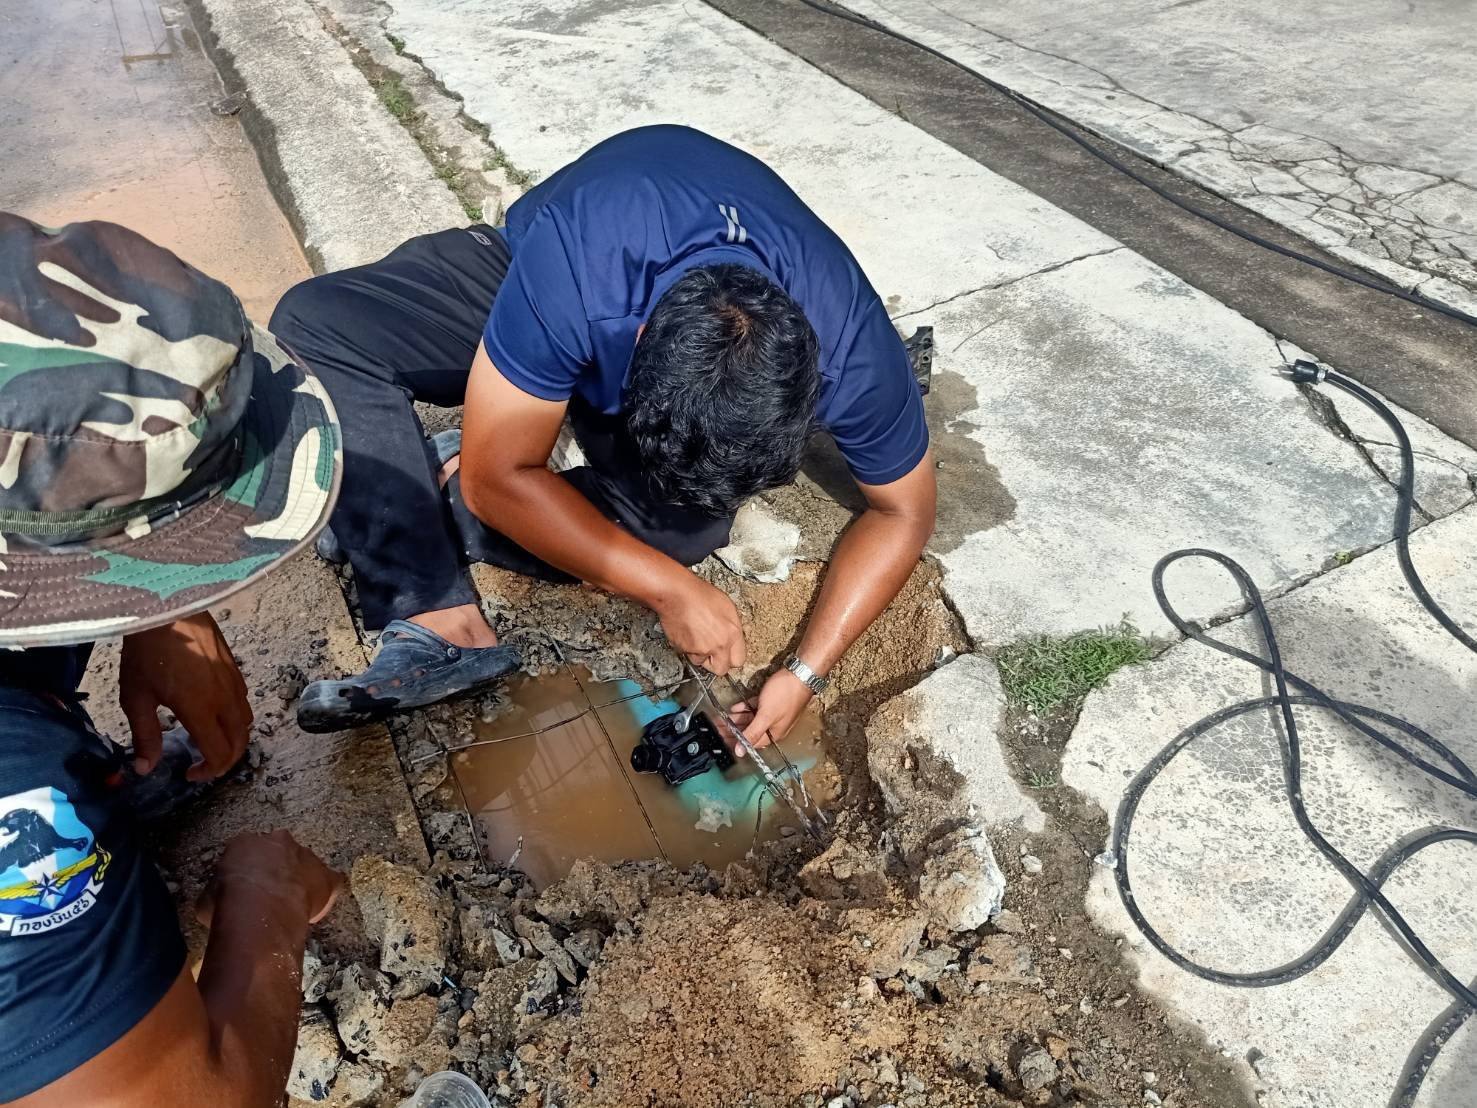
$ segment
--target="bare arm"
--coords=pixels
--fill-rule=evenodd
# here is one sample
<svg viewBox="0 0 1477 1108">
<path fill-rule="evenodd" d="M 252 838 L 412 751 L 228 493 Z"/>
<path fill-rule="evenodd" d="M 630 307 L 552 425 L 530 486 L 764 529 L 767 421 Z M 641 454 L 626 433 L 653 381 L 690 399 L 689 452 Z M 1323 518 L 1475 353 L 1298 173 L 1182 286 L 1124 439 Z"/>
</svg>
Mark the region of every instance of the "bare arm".
<svg viewBox="0 0 1477 1108">
<path fill-rule="evenodd" d="M 275 1108 L 282 1102 L 298 1028 L 301 962 L 309 923 L 328 913 L 342 880 L 284 832 L 239 837 L 227 845 L 209 906 L 212 927 L 198 986 L 186 968 L 151 1012 L 115 1043 L 76 1070 L 16 1103 L 19 1108 L 68 1108 L 82 1103 L 97 1108 L 151 1108 L 163 1104 L 209 1104 L 213 1108 Z"/>
<path fill-rule="evenodd" d="M 688 655 L 694 663 L 721 674 L 744 663 L 745 654 L 739 615 L 728 597 L 672 559 L 641 542 L 610 521 L 567 481 L 546 469 L 568 405 L 532 397 L 504 379 L 479 345 L 468 387 L 464 415 L 460 477 L 462 497 L 469 511 L 547 562 L 602 589 L 637 600 L 656 612 L 675 647 Z"/>
<path fill-rule="evenodd" d="M 827 674 L 855 640 L 869 627 L 896 596 L 917 564 L 934 527 L 936 508 L 935 468 L 931 450 L 909 475 L 884 486 L 860 485 L 869 506 L 839 541 L 810 619 L 796 654 L 817 673 Z M 767 681 L 755 704 L 735 707 L 735 718 L 751 741 L 760 746 L 787 733 L 811 698 L 810 690 L 787 670 L 780 670 Z"/>
</svg>

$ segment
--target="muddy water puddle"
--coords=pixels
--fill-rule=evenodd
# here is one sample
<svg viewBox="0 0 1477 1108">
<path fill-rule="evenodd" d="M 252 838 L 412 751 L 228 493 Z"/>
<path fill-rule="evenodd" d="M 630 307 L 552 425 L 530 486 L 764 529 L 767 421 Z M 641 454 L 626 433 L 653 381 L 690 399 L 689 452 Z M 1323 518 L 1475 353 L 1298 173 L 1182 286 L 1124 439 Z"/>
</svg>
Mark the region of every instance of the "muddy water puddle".
<svg viewBox="0 0 1477 1108">
<path fill-rule="evenodd" d="M 647 722 L 691 704 L 699 690 L 692 681 L 652 699 L 633 681 L 594 681 L 583 668 L 567 667 L 542 678 L 520 677 L 507 686 L 504 706 L 492 721 L 476 724 L 477 739 L 489 743 L 453 755 L 452 769 L 481 835 L 481 844 L 488 860 L 514 863 L 540 887 L 563 876 L 577 858 L 590 857 L 609 862 L 662 857 L 679 868 L 701 861 L 716 869 L 742 858 L 754 844 L 793 832 L 794 815 L 765 791 L 761 777 L 746 758 L 725 771 L 712 768 L 674 787 L 657 774 L 634 772 L 630 759 Z M 813 798 L 824 806 L 836 792 L 836 776 L 823 747 L 818 714 L 812 709 L 782 744 L 785 754 L 803 774 Z"/>
</svg>

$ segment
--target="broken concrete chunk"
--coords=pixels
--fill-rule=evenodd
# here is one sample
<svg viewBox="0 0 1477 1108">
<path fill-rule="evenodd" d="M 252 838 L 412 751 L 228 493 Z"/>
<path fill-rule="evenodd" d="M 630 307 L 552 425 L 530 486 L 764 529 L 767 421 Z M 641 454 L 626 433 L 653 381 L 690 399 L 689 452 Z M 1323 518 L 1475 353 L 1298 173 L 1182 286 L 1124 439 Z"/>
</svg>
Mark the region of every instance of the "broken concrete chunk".
<svg viewBox="0 0 1477 1108">
<path fill-rule="evenodd" d="M 390 981 L 382 974 L 354 962 L 339 971 L 327 996 L 333 1007 L 338 1033 L 346 1049 L 353 1054 L 365 1054 L 380 1032 L 389 1009 Z"/>
<path fill-rule="evenodd" d="M 1005 890 L 1005 880 L 988 841 L 981 832 L 958 832 L 942 842 L 927 859 L 919 883 L 919 904 L 926 910 L 931 925 L 950 932 L 970 931 L 982 926 L 1001 911 Z"/>
<path fill-rule="evenodd" d="M 904 848 L 910 851 L 929 841 L 941 827 L 965 824 L 987 827 L 1019 821 L 1030 832 L 1044 829 L 1044 817 L 1037 804 L 1018 786 L 1006 765 L 997 736 L 1004 717 L 1005 700 L 994 662 L 980 655 L 966 655 L 928 675 L 920 684 L 883 705 L 868 724 L 868 768 L 890 811 L 897 817 Z"/>
<path fill-rule="evenodd" d="M 488 971 L 477 989 L 477 996 L 472 1009 L 472 1027 L 489 1036 L 490 1051 L 508 1050 L 514 1041 L 522 1014 L 521 1001 L 535 968 L 534 960 L 526 960 L 512 966 Z"/>
<path fill-rule="evenodd" d="M 1027 1051 L 1016 1064 L 1017 1074 L 1024 1088 L 1029 1092 L 1044 1088 L 1057 1078 L 1057 1064 L 1048 1051 L 1037 1046 Z"/>
<path fill-rule="evenodd" d="M 788 580 L 802 536 L 799 527 L 777 515 L 769 506 L 759 500 L 751 500 L 740 508 L 731 527 L 729 544 L 715 552 L 715 556 L 734 573 L 762 583 L 777 583 Z"/>
<path fill-rule="evenodd" d="M 886 898 L 890 885 L 879 857 L 838 836 L 824 852 L 811 860 L 800 870 L 797 880 L 801 888 L 809 895 L 819 900 L 879 901 Z"/>
<path fill-rule="evenodd" d="M 301 1013 L 296 1048 L 289 1073 L 287 1092 L 291 1097 L 310 1102 L 321 1102 L 328 1098 L 341 1062 L 341 1046 L 330 1017 L 319 1007 L 307 1007 Z"/>
<path fill-rule="evenodd" d="M 922 983 L 931 983 L 936 981 L 959 956 L 958 948 L 946 944 L 938 947 L 919 951 L 902 966 L 902 973 Z"/>
<path fill-rule="evenodd" d="M 538 897 L 535 906 L 538 913 L 546 919 L 567 927 L 584 922 L 604 923 L 608 928 L 628 920 L 645 906 L 651 895 L 651 881 L 646 873 L 631 865 L 618 869 L 590 859 L 581 859 L 575 863 L 566 877 L 548 888 Z"/>
<path fill-rule="evenodd" d="M 541 1019 L 552 1013 L 558 993 L 559 975 L 549 960 L 543 960 L 538 963 L 519 998 L 518 1011 L 520 1024 Z"/>
<path fill-rule="evenodd" d="M 503 929 L 506 925 L 500 914 L 485 905 L 473 904 L 460 909 L 459 920 L 463 957 L 466 964 L 480 969 L 516 964 L 523 956 L 520 944 Z"/>
<path fill-rule="evenodd" d="M 304 1004 L 315 1004 L 323 1000 L 331 986 L 338 967 L 336 963 L 322 961 L 316 950 L 311 947 L 305 951 L 301 976 L 301 988 Z"/>
<path fill-rule="evenodd" d="M 425 994 L 396 1000 L 384 1018 L 377 1032 L 370 1039 L 364 1056 L 395 1066 L 402 1066 L 412 1061 L 421 1062 L 424 1056 L 424 1046 L 431 1035 L 437 1012 L 437 1003 L 434 997 Z"/>
<path fill-rule="evenodd" d="M 380 969 L 394 978 L 393 996 L 411 997 L 441 982 L 448 954 L 448 916 L 445 899 L 431 880 L 410 867 L 397 865 L 375 855 L 356 859 L 351 872 L 351 887 L 363 918 L 367 935 L 380 946 Z"/>
<path fill-rule="evenodd" d="M 334 1084 L 333 1102 L 336 1108 L 369 1108 L 377 1102 L 385 1086 L 385 1075 L 379 1068 L 363 1063 L 353 1063 L 341 1066 Z"/>
<path fill-rule="evenodd" d="M 523 915 L 514 916 L 513 925 L 518 935 L 530 942 L 536 950 L 546 958 L 565 981 L 571 984 L 577 983 L 577 970 L 574 960 L 554 936 L 548 924 L 535 920 Z"/>
<path fill-rule="evenodd" d="M 851 937 L 853 955 L 859 970 L 878 980 L 894 977 L 917 952 L 928 923 L 927 917 L 921 913 L 905 914 L 881 909 L 862 908 L 846 911 L 841 918 L 841 925 Z"/>
<path fill-rule="evenodd" d="M 1034 962 L 1029 948 L 1011 935 L 1002 933 L 985 936 L 971 954 L 971 960 L 966 971 L 967 979 L 972 983 L 990 982 L 1023 983 L 1036 979 Z"/>
<path fill-rule="evenodd" d="M 581 966 L 589 968 L 601 953 L 605 940 L 601 932 L 592 928 L 586 928 L 566 938 L 563 945 Z"/>
</svg>

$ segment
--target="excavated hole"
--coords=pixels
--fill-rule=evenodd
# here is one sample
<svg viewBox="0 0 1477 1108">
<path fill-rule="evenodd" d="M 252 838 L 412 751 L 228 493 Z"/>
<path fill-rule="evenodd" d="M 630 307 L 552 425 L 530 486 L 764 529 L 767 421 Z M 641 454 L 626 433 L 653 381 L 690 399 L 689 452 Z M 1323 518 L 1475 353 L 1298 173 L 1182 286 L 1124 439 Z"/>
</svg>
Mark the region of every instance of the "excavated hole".
<svg viewBox="0 0 1477 1108">
<path fill-rule="evenodd" d="M 405 1072 L 391 1068 L 386 1089 L 445 1059 L 487 1088 L 494 1105 L 819 1108 L 831 1105 L 927 1108 L 1140 1102 L 1143 1070 L 1156 1070 L 1165 1100 L 1189 1108 L 1243 1108 L 1248 1102 L 1232 1077 L 1139 996 L 1111 941 L 1091 930 L 1082 908 L 1086 869 L 1071 836 L 1048 832 L 1028 844 L 1047 858 L 1048 879 L 1023 878 L 1014 835 L 1003 834 L 994 842 L 1013 888 L 999 923 L 961 934 L 938 929 L 919 904 L 916 860 L 905 860 L 867 769 L 867 725 L 875 710 L 969 643 L 939 588 L 939 570 L 927 562 L 914 573 L 897 600 L 838 667 L 820 721 L 835 780 L 829 804 L 836 836 L 825 848 L 797 834 L 765 841 L 738 863 L 676 867 L 652 859 L 613 865 L 577 860 L 566 878 L 539 886 L 477 834 L 463 783 L 436 752 L 485 733 L 510 711 L 506 697 L 435 708 L 392 725 L 432 852 L 439 896 L 456 909 L 437 1023 Z M 503 636 L 522 645 L 530 674 L 545 675 L 565 662 L 586 668 L 590 681 L 624 677 L 658 687 L 681 673 L 648 612 L 577 586 L 554 586 L 479 567 L 473 575 Z M 818 594 L 823 566 L 802 562 L 782 585 L 755 584 L 710 563 L 701 572 L 733 596 L 745 620 L 752 663 L 742 678 L 753 689 L 792 646 Z M 583 809 L 556 813 L 569 823 L 590 818 Z"/>
</svg>

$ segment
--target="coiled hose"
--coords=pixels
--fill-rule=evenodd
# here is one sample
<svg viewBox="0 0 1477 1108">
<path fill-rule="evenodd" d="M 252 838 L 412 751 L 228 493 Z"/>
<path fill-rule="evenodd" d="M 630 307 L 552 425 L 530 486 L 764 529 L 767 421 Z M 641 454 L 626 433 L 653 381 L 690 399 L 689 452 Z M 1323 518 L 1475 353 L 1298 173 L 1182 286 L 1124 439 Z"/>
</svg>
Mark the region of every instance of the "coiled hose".
<svg viewBox="0 0 1477 1108">
<path fill-rule="evenodd" d="M 1477 989 L 1458 978 L 1440 961 L 1381 890 L 1387 879 L 1406 861 L 1437 842 L 1460 841 L 1477 845 L 1477 831 L 1459 827 L 1436 827 L 1402 839 L 1385 851 L 1366 875 L 1330 842 L 1308 816 L 1302 792 L 1302 749 L 1294 706 L 1326 709 L 1419 771 L 1471 798 L 1477 799 L 1477 775 L 1446 745 L 1413 724 L 1382 711 L 1335 698 L 1287 669 L 1263 598 L 1247 571 L 1232 558 L 1213 550 L 1190 548 L 1166 554 L 1152 570 L 1156 602 L 1177 630 L 1188 638 L 1256 666 L 1273 677 L 1274 695 L 1233 704 L 1199 720 L 1176 736 L 1137 774 L 1124 793 L 1111 837 L 1117 888 L 1133 922 L 1156 949 L 1179 968 L 1209 981 L 1236 987 L 1268 987 L 1292 981 L 1324 963 L 1342 944 L 1365 913 L 1373 908 L 1402 939 L 1411 957 L 1454 998 L 1454 1003 L 1423 1036 L 1409 1057 L 1391 1108 L 1410 1108 L 1441 1048 L 1477 1009 Z M 1280 712 L 1282 769 L 1288 801 L 1300 830 L 1353 887 L 1351 898 L 1321 938 L 1302 955 L 1270 970 L 1233 972 L 1197 963 L 1169 943 L 1151 924 L 1136 900 L 1129 870 L 1129 848 L 1134 819 L 1145 794 L 1165 767 L 1194 741 L 1230 719 L 1273 706 Z M 1214 638 L 1176 612 L 1164 587 L 1164 574 L 1173 563 L 1192 558 L 1213 560 L 1233 577 L 1249 605 L 1267 652 L 1263 658 Z M 1298 383 L 1327 383 L 1346 391 L 1376 412 L 1396 435 L 1401 459 L 1394 538 L 1400 567 L 1413 594 L 1440 625 L 1465 646 L 1477 653 L 1477 644 L 1432 597 L 1410 558 L 1409 539 L 1414 487 L 1414 458 L 1407 433 L 1387 405 L 1377 396 L 1342 375 L 1301 360 L 1289 369 Z"/>
</svg>

